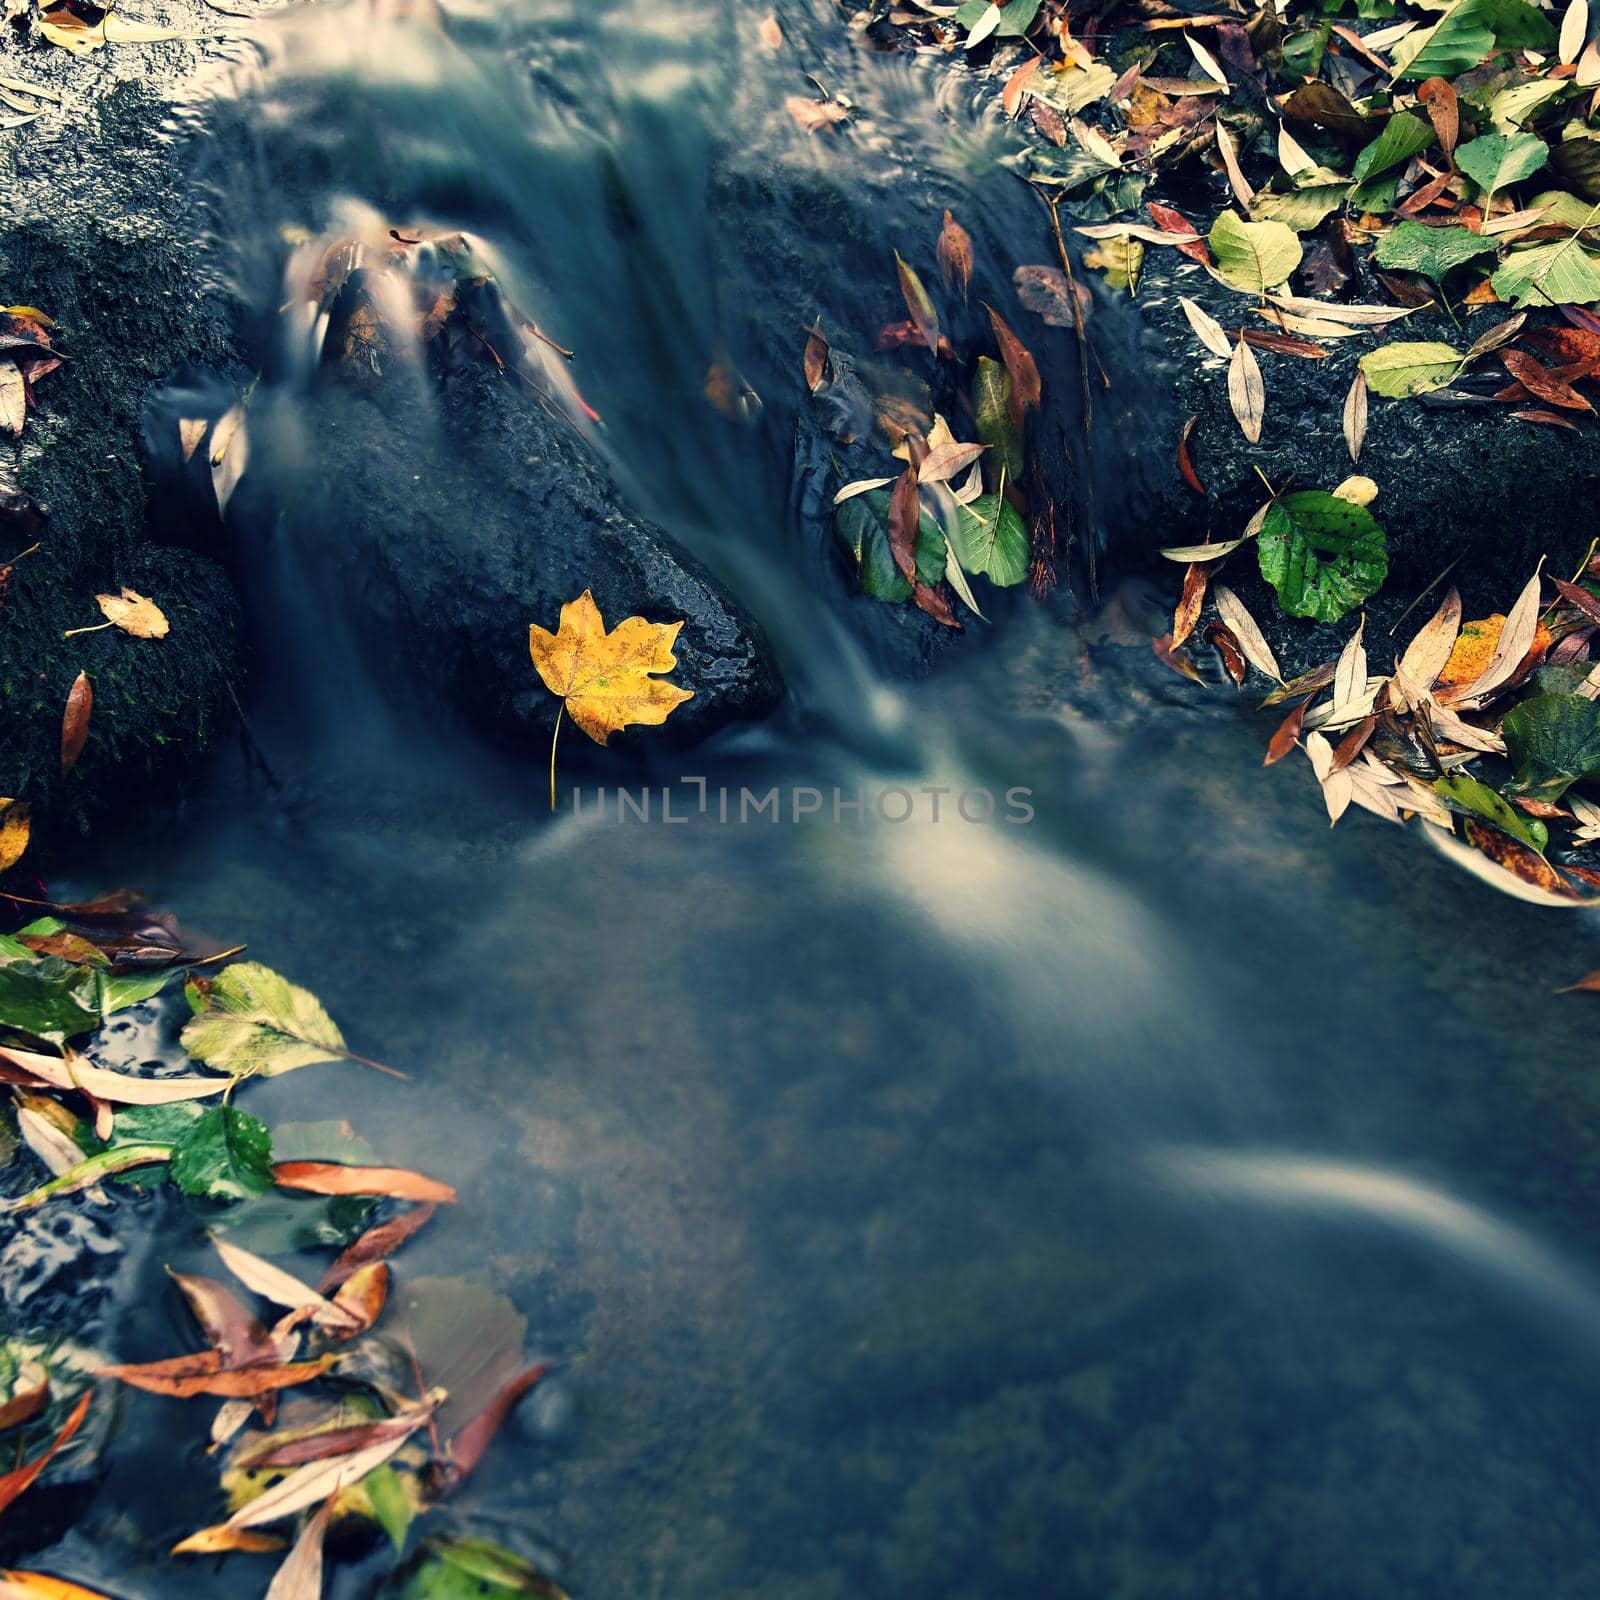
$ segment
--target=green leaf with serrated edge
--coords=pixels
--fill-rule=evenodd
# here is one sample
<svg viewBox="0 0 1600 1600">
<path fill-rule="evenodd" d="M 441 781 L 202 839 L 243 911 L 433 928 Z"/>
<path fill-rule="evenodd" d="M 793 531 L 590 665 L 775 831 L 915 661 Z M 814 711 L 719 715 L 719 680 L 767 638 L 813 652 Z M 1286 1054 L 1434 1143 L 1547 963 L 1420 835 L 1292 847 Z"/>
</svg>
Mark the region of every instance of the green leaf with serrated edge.
<svg viewBox="0 0 1600 1600">
<path fill-rule="evenodd" d="M 1493 194 L 1510 185 L 1525 180 L 1546 165 L 1549 151 L 1543 140 L 1532 134 L 1486 134 L 1458 147 L 1456 153 L 1456 164 L 1485 194 Z"/>
<path fill-rule="evenodd" d="M 1021 582 L 1027 573 L 1029 540 L 1026 526 L 1014 508 L 995 493 L 977 497 L 970 505 L 960 505 L 951 538 L 959 562 L 968 572 L 981 573 L 999 586 L 1011 586 Z"/>
<path fill-rule="evenodd" d="M 1389 398 L 1402 398 L 1442 387 L 1450 381 L 1462 360 L 1461 355 L 1450 346 L 1439 342 L 1403 342 L 1383 346 L 1361 357 L 1358 363 L 1371 391 Z"/>
<path fill-rule="evenodd" d="M 102 974 L 98 970 L 79 966 L 53 956 L 38 957 L 24 945 L 20 957 L 7 950 L 0 952 L 0 1024 L 58 1043 L 98 1027 L 103 1014 Z"/>
<path fill-rule="evenodd" d="M 1548 840 L 1547 832 L 1533 827 L 1527 819 L 1494 790 L 1480 781 L 1465 774 L 1455 773 L 1434 780 L 1432 786 L 1452 809 L 1479 817 L 1537 851 L 1542 852 Z"/>
<path fill-rule="evenodd" d="M 1335 184 L 1304 185 L 1284 194 L 1268 190 L 1258 191 L 1251 203 L 1250 209 L 1253 220 L 1278 222 L 1297 233 L 1305 233 L 1319 226 L 1324 219 L 1344 203 L 1351 186 L 1347 181 L 1341 180 Z"/>
<path fill-rule="evenodd" d="M 1352 178 L 1359 183 L 1378 176 L 1407 161 L 1434 143 L 1437 137 L 1430 121 L 1407 112 L 1392 115 L 1378 137 L 1359 152 L 1352 166 Z"/>
<path fill-rule="evenodd" d="M 1422 273 L 1437 284 L 1442 282 L 1451 270 L 1477 258 L 1496 253 L 1495 243 L 1465 228 L 1453 226 L 1431 227 L 1407 220 L 1384 232 L 1377 241 L 1373 255 L 1378 264 L 1392 269 Z"/>
<path fill-rule="evenodd" d="M 1218 216 L 1209 233 L 1208 240 L 1217 270 L 1230 285 L 1247 293 L 1258 294 L 1284 283 L 1301 262 L 1303 253 L 1299 240 L 1290 228 L 1277 221 L 1245 222 L 1229 210 Z"/>
<path fill-rule="evenodd" d="M 1600 300 L 1600 261 L 1577 242 L 1578 234 L 1569 238 L 1516 250 L 1507 256 L 1491 281 L 1496 295 L 1519 309 L 1530 306 L 1571 304 L 1588 305 Z M 1590 220 L 1600 215 L 1600 208 L 1592 208 Z"/>
<path fill-rule="evenodd" d="M 319 1062 L 339 1059 L 347 1054 L 343 1036 L 315 996 L 258 962 L 240 962 L 225 968 L 213 981 L 205 997 L 206 1009 L 185 1026 L 180 1041 L 191 1056 L 219 1070 L 242 1076 L 253 1074 L 271 1076 Z"/>
<path fill-rule="evenodd" d="M 1368 510 L 1327 492 L 1312 490 L 1287 494 L 1274 501 L 1263 519 L 1257 541 L 1260 573 L 1276 590 L 1281 607 L 1291 615 L 1336 621 L 1380 588 L 1389 570 L 1385 531 Z"/>
<path fill-rule="evenodd" d="M 1516 705 L 1505 715 L 1501 730 L 1516 776 L 1516 791 L 1532 798 L 1555 802 L 1571 784 L 1600 769 L 1600 704 L 1577 694 L 1539 694 Z"/>
<path fill-rule="evenodd" d="M 168 1174 L 179 1189 L 188 1196 L 217 1200 L 239 1200 L 259 1195 L 272 1186 L 270 1136 L 266 1126 L 253 1116 L 229 1106 L 210 1108 L 186 1130 L 174 1147 Z"/>
</svg>

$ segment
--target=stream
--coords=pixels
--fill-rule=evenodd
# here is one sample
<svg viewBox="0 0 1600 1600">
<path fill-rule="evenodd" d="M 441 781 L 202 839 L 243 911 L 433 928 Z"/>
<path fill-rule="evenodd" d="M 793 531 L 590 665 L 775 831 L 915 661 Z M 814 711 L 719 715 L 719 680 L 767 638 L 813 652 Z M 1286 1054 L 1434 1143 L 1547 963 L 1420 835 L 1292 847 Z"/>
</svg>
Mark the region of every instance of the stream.
<svg viewBox="0 0 1600 1600">
<path fill-rule="evenodd" d="M 65 897 L 125 882 L 316 992 L 357 1050 L 406 1071 L 403 1084 L 339 1063 L 251 1085 L 248 1107 L 271 1124 L 345 1117 L 385 1162 L 438 1174 L 461 1194 L 399 1258 L 398 1272 L 483 1278 L 527 1315 L 532 1349 L 561 1361 L 462 1492 L 462 1512 L 547 1552 L 574 1597 L 1244 1600 L 1593 1595 L 1600 1582 L 1600 1094 L 1592 1074 L 1592 997 L 1554 994 L 1584 969 L 1579 918 L 1499 897 L 1403 830 L 1357 815 L 1331 831 L 1304 767 L 1260 768 L 1264 721 L 1162 669 L 1144 643 L 1161 607 L 1130 584 L 1085 628 L 1021 596 L 931 677 L 896 676 L 828 549 L 796 531 L 793 476 L 801 346 L 813 316 L 861 352 L 896 310 L 891 247 L 930 249 L 945 205 L 970 228 L 991 283 L 1052 249 L 1040 206 L 996 161 L 1010 137 L 958 67 L 872 51 L 829 0 L 780 4 L 781 50 L 759 38 L 763 7 L 679 0 L 368 5 L 280 13 L 233 50 L 186 114 L 232 127 L 196 154 L 219 209 L 217 264 L 269 325 L 284 297 L 285 228 L 313 238 L 363 216 L 470 229 L 513 296 L 566 346 L 626 501 L 661 524 L 739 597 L 771 639 L 789 691 L 784 710 L 684 756 L 563 748 L 563 789 L 653 785 L 652 815 L 548 813 L 543 751 L 497 751 L 376 665 L 317 576 L 339 527 L 262 528 L 237 555 L 260 662 L 246 707 L 261 757 L 222 760 L 178 827 L 133 828 L 56 888 Z M 72 1533 L 31 1563 L 135 1600 L 260 1593 L 261 1558 L 171 1564 L 161 1552 L 213 1515 L 203 1407 L 125 1393 L 100 1486 Z M 160 1269 L 203 1259 L 203 1239 L 174 1203 L 122 1269 L 117 1358 L 166 1354 L 183 1327 Z M 1099 494 L 1138 493 L 1114 471 L 1118 433 L 1165 413 L 1157 370 L 1149 393 L 1107 403 Z M 783 109 L 810 74 L 858 108 L 853 127 L 807 135 Z M 748 426 L 705 405 L 705 369 L 722 352 L 763 402 Z M 308 377 L 283 359 L 262 378 L 261 412 L 292 413 Z M 369 1593 L 372 1564 L 341 1564 L 331 1594 Z M 739 796 L 777 788 L 781 815 L 739 815 Z M 1132 322 L 1097 308 L 1099 337 L 1133 341 Z"/>
</svg>

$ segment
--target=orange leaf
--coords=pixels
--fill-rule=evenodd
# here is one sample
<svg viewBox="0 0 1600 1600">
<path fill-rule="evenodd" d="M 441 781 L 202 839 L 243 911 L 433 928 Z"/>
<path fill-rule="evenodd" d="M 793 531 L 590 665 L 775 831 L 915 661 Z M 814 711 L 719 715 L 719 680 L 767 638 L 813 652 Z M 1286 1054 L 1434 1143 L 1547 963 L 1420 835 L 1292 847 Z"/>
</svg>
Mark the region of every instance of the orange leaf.
<svg viewBox="0 0 1600 1600">
<path fill-rule="evenodd" d="M 249 1398 L 311 1381 L 323 1375 L 338 1358 L 330 1353 L 310 1361 L 232 1369 L 224 1368 L 219 1353 L 211 1351 L 144 1364 L 112 1365 L 97 1369 L 98 1376 L 113 1377 L 148 1392 L 182 1399 L 202 1394 L 228 1398 Z"/>
<path fill-rule="evenodd" d="M 971 237 L 947 209 L 944 213 L 943 225 L 937 243 L 937 258 L 945 284 L 950 287 L 959 279 L 964 296 L 970 284 L 973 267 L 973 252 Z"/>
<path fill-rule="evenodd" d="M 824 331 L 819 317 L 808 335 L 803 358 L 804 373 L 809 391 L 815 393 L 823 383 L 831 347 Z"/>
<path fill-rule="evenodd" d="M 390 1281 L 390 1269 L 385 1262 L 373 1262 L 359 1268 L 343 1284 L 334 1297 L 334 1303 L 356 1319 L 356 1326 L 338 1332 L 337 1337 L 342 1341 L 367 1330 L 375 1324 L 387 1299 Z"/>
<path fill-rule="evenodd" d="M 83 1394 L 71 1412 L 61 1430 L 46 1450 L 33 1460 L 0 1477 L 0 1513 L 9 1507 L 43 1472 L 60 1449 L 71 1440 L 80 1427 L 89 1408 L 93 1391 Z"/>
<path fill-rule="evenodd" d="M 1209 563 L 1191 562 L 1186 570 L 1179 602 L 1175 610 L 1172 633 L 1169 637 L 1170 648 L 1176 649 L 1184 643 L 1198 622 L 1203 606 L 1209 578 Z"/>
<path fill-rule="evenodd" d="M 993 308 L 986 306 L 1002 360 L 1012 381 L 1008 404 L 1014 426 L 1022 428 L 1022 412 L 1041 403 L 1042 386 L 1037 366 L 1030 352 Z"/>
<path fill-rule="evenodd" d="M 61 763 L 63 774 L 70 772 L 82 753 L 87 737 L 93 705 L 93 691 L 86 674 L 80 671 L 70 688 L 64 711 L 61 738 Z"/>
<path fill-rule="evenodd" d="M 1269 743 L 1263 765 L 1270 766 L 1281 760 L 1293 750 L 1299 738 L 1303 721 L 1311 702 L 1312 697 L 1303 700 L 1291 710 L 1274 732 Z"/>
<path fill-rule="evenodd" d="M 2 1570 L 0 1574 L 0 1600 L 108 1600 L 102 1592 L 91 1590 L 71 1582 L 41 1573 L 17 1570 Z"/>
<path fill-rule="evenodd" d="M 346 1281 L 362 1266 L 386 1257 L 422 1228 L 434 1215 L 435 1207 L 430 1204 L 401 1215 L 366 1231 L 342 1252 L 319 1283 L 319 1290 L 324 1293 Z"/>
<path fill-rule="evenodd" d="M 449 1185 L 410 1170 L 382 1167 L 348 1166 L 336 1163 L 302 1161 L 276 1163 L 272 1169 L 273 1179 L 279 1186 L 325 1195 L 383 1195 L 398 1199 L 451 1204 L 457 1200 L 456 1191 Z"/>
</svg>

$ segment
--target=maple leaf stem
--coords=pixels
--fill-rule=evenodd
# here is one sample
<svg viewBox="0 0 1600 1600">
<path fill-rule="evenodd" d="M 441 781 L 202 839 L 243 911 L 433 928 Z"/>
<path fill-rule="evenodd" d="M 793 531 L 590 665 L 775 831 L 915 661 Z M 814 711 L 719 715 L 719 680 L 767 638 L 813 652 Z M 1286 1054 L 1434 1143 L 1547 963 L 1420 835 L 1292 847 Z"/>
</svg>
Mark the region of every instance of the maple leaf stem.
<svg viewBox="0 0 1600 1600">
<path fill-rule="evenodd" d="M 560 704 L 552 735 L 549 772 L 550 790 L 550 809 L 553 814 L 557 808 L 556 781 L 556 757 L 557 741 L 565 706 L 564 699 Z"/>
<path fill-rule="evenodd" d="M 98 631 L 114 626 L 113 622 L 107 621 L 102 624 L 67 630 L 62 634 L 63 640 L 77 635 Z"/>
</svg>

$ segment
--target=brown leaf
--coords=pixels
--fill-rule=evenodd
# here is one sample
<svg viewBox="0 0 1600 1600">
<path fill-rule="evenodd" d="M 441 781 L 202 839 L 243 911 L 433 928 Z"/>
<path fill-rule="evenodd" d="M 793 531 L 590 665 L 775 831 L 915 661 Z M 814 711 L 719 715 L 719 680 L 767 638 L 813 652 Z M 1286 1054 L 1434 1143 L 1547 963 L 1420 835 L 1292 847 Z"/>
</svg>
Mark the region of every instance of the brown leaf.
<svg viewBox="0 0 1600 1600">
<path fill-rule="evenodd" d="M 1168 634 L 1152 639 L 1152 648 L 1157 658 L 1174 671 L 1196 683 L 1202 681 L 1200 674 L 1188 657 L 1174 646 L 1172 636 Z"/>
<path fill-rule="evenodd" d="M 1272 650 L 1250 612 L 1229 587 L 1218 583 L 1213 591 L 1218 613 L 1246 659 L 1263 674 L 1281 683 L 1282 675 Z"/>
<path fill-rule="evenodd" d="M 1368 414 L 1366 375 L 1358 367 L 1346 397 L 1343 413 L 1343 430 L 1348 452 L 1353 463 L 1358 462 L 1366 435 Z"/>
<path fill-rule="evenodd" d="M 1520 880 L 1538 889 L 1561 898 L 1575 901 L 1583 898 L 1542 855 L 1497 829 L 1470 817 L 1463 817 L 1463 836 L 1479 852 Z"/>
<path fill-rule="evenodd" d="M 971 280 L 973 265 L 972 242 L 970 236 L 947 209 L 944 213 L 943 225 L 937 243 L 937 258 L 943 279 L 947 287 L 959 281 L 965 298 Z"/>
<path fill-rule="evenodd" d="M 1250 345 L 1277 353 L 1310 359 L 1325 359 L 1330 353 L 1327 348 L 1310 340 L 1275 329 L 1261 329 L 1247 327 L 1235 330 L 1237 335 Z"/>
<path fill-rule="evenodd" d="M 212 1349 L 220 1356 L 223 1367 L 232 1368 L 265 1363 L 274 1364 L 280 1359 L 277 1348 L 261 1323 L 225 1285 L 209 1277 L 180 1274 L 169 1271 L 169 1275 L 182 1294 Z"/>
<path fill-rule="evenodd" d="M 241 1470 L 281 1470 L 353 1453 L 398 1437 L 407 1437 L 427 1421 L 427 1414 L 412 1414 L 306 1433 L 287 1439 L 270 1435 L 260 1442 L 239 1451 L 230 1462 L 231 1467 Z"/>
<path fill-rule="evenodd" d="M 1030 102 L 1028 109 L 1030 119 L 1044 136 L 1058 147 L 1065 147 L 1068 136 L 1066 124 L 1060 113 L 1047 103 L 1036 99 Z"/>
<path fill-rule="evenodd" d="M 323 1375 L 338 1358 L 329 1353 L 310 1361 L 229 1369 L 223 1366 L 221 1356 L 213 1349 L 196 1354 L 147 1363 L 111 1365 L 96 1369 L 99 1376 L 116 1378 L 146 1392 L 181 1398 L 203 1394 L 227 1398 L 251 1398 L 311 1381 Z"/>
<path fill-rule="evenodd" d="M 526 1369 L 501 1388 L 481 1412 L 457 1431 L 448 1441 L 449 1461 L 446 1478 L 450 1488 L 454 1488 L 474 1470 L 500 1427 L 519 1402 L 551 1369 L 551 1363 L 541 1362 Z"/>
<path fill-rule="evenodd" d="M 1184 215 L 1173 207 L 1155 202 L 1147 202 L 1147 209 L 1154 224 L 1164 232 L 1188 235 L 1198 232 Z M 1175 246 L 1179 253 L 1206 266 L 1211 265 L 1211 257 L 1204 236 Z"/>
<path fill-rule="evenodd" d="M 1600 358 L 1600 334 L 1584 328 L 1555 326 L 1534 330 L 1527 335 L 1526 342 L 1540 350 L 1547 358 L 1557 363 L 1571 363 Z M 1516 319 L 1519 329 L 1526 316 L 1524 312 Z"/>
<path fill-rule="evenodd" d="M 1559 426 L 1576 433 L 1581 431 L 1571 419 L 1556 412 L 1535 408 L 1515 410 L 1509 414 L 1515 419 L 1537 424 Z"/>
<path fill-rule="evenodd" d="M 398 1199 L 451 1204 L 457 1200 L 456 1191 L 449 1185 L 406 1169 L 354 1166 L 320 1162 L 284 1162 L 273 1165 L 273 1179 L 279 1186 L 324 1195 L 382 1195 Z"/>
<path fill-rule="evenodd" d="M 1015 269 L 1013 280 L 1017 295 L 1024 307 L 1038 315 L 1047 325 L 1065 328 L 1075 328 L 1072 287 L 1059 269 L 1041 265 L 1025 265 Z M 1086 312 L 1090 298 L 1088 290 L 1079 284 L 1076 298 Z"/>
<path fill-rule="evenodd" d="M 1330 769 L 1333 773 L 1342 771 L 1352 763 L 1364 748 L 1377 725 L 1377 716 L 1369 715 L 1356 724 L 1334 749 Z"/>
<path fill-rule="evenodd" d="M 1280 109 L 1286 118 L 1311 124 L 1353 141 L 1368 142 L 1381 130 L 1382 117 L 1360 113 L 1345 96 L 1332 86 L 1319 81 L 1313 81 L 1302 85 L 1285 98 Z"/>
<path fill-rule="evenodd" d="M 1204 487 L 1198 477 L 1192 462 L 1189 447 L 1190 438 L 1198 419 L 1197 414 L 1189 416 L 1183 428 L 1177 454 L 1177 459 L 1180 472 L 1186 483 L 1199 495 L 1203 498 L 1205 493 Z"/>
<path fill-rule="evenodd" d="M 849 119 L 849 109 L 833 101 L 816 101 L 792 95 L 785 98 L 784 105 L 789 114 L 800 127 L 809 133 L 835 126 Z"/>
<path fill-rule="evenodd" d="M 318 1284 L 319 1291 L 325 1294 L 347 1280 L 361 1267 L 389 1256 L 430 1221 L 436 1209 L 430 1204 L 404 1213 L 366 1231 L 346 1248 L 330 1267 Z"/>
<path fill-rule="evenodd" d="M 1232 631 L 1223 622 L 1212 622 L 1207 629 L 1207 637 L 1219 654 L 1228 675 L 1236 687 L 1242 687 L 1248 672 L 1246 660 Z"/>
<path fill-rule="evenodd" d="M 1600 600 L 1588 591 L 1580 586 L 1553 576 L 1551 582 L 1564 599 L 1592 621 L 1600 622 Z"/>
<path fill-rule="evenodd" d="M 325 1502 L 306 1522 L 288 1556 L 274 1576 L 264 1600 L 321 1600 L 323 1590 L 324 1548 L 328 1527 L 337 1499 L 337 1493 L 330 1493 Z"/>
<path fill-rule="evenodd" d="M 1309 698 L 1302 701 L 1292 709 L 1279 725 L 1271 737 L 1263 763 L 1264 766 L 1271 766 L 1287 756 L 1296 746 L 1304 719 L 1311 703 Z"/>
<path fill-rule="evenodd" d="M 920 501 L 916 468 L 908 464 L 899 477 L 891 494 L 887 517 L 887 531 L 891 552 L 903 576 L 914 583 L 916 579 L 915 551 L 920 519 Z"/>
<path fill-rule="evenodd" d="M 912 598 L 917 607 L 945 626 L 960 631 L 961 625 L 944 593 L 943 585 L 932 587 L 914 579 Z"/>
<path fill-rule="evenodd" d="M 70 688 L 63 716 L 61 740 L 61 766 L 64 774 L 71 771 L 81 754 L 88 736 L 90 719 L 93 707 L 93 691 L 86 674 L 80 671 Z"/>
<path fill-rule="evenodd" d="M 1453 165 L 1453 155 L 1459 135 L 1459 106 L 1456 91 L 1445 78 L 1435 77 L 1424 81 L 1416 90 L 1417 99 L 1424 105 L 1446 160 Z"/>
<path fill-rule="evenodd" d="M 81 1396 L 57 1436 L 40 1455 L 0 1477 L 0 1513 L 9 1507 L 43 1473 L 60 1449 L 71 1440 L 81 1426 L 92 1400 L 92 1390 Z"/>
<path fill-rule="evenodd" d="M 1023 422 L 1023 411 L 1040 404 L 1042 393 L 1040 376 L 1033 356 L 993 308 L 985 305 L 1002 360 L 1011 379 L 1011 389 L 1008 404 L 1013 425 L 1020 430 Z"/>
<path fill-rule="evenodd" d="M 334 1303 L 354 1320 L 354 1326 L 336 1331 L 335 1337 L 341 1342 L 368 1330 L 377 1322 L 387 1298 L 390 1284 L 390 1268 L 385 1262 L 373 1262 L 362 1266 L 352 1273 L 334 1296 Z"/>
<path fill-rule="evenodd" d="M 183 418 L 179 422 L 180 445 L 184 462 L 189 461 L 203 440 L 211 425 L 209 419 L 201 418 Z"/>
<path fill-rule="evenodd" d="M 1447 592 L 1438 610 L 1411 641 L 1400 660 L 1399 670 L 1418 692 L 1425 693 L 1431 690 L 1450 660 L 1460 631 L 1462 608 L 1459 592 L 1453 586 Z"/>
<path fill-rule="evenodd" d="M 819 317 L 807 337 L 803 359 L 804 374 L 808 388 L 813 394 L 820 388 L 825 378 L 831 347 L 823 328 Z"/>
<path fill-rule="evenodd" d="M 1179 602 L 1175 610 L 1172 633 L 1168 637 L 1172 650 L 1180 647 L 1191 634 L 1199 619 L 1204 603 L 1209 577 L 1209 564 L 1196 562 L 1190 564 L 1186 570 Z"/>
<path fill-rule="evenodd" d="M 1591 992 L 1600 992 L 1600 969 L 1587 974 L 1574 983 L 1556 991 L 1558 993 Z"/>
<path fill-rule="evenodd" d="M 1009 76 L 1002 91 L 1002 106 L 1007 118 L 1014 118 L 1028 92 L 1028 81 L 1039 66 L 1043 58 L 1036 55 L 1029 59 Z"/>
<path fill-rule="evenodd" d="M 1556 377 L 1530 355 L 1515 349 L 1501 350 L 1500 358 L 1509 373 L 1533 395 L 1563 409 L 1579 410 L 1592 412 L 1594 408 L 1589 401 Z"/>
</svg>

